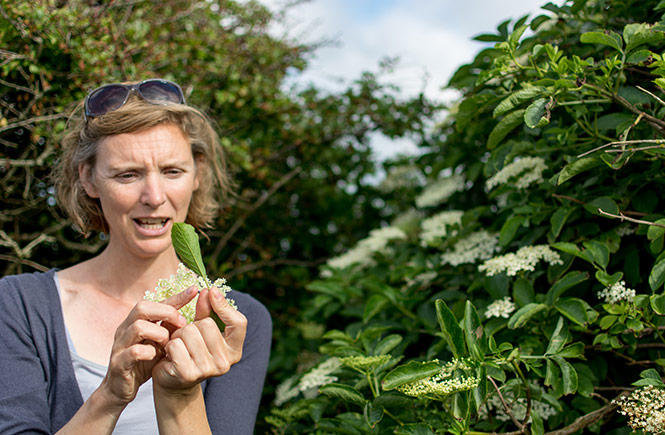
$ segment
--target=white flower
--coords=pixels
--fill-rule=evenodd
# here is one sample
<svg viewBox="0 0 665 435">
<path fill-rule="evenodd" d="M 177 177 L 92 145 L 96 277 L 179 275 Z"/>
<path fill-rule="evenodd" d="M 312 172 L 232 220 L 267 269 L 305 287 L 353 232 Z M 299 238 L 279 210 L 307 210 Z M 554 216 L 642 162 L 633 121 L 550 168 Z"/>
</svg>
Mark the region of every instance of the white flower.
<svg viewBox="0 0 665 435">
<path fill-rule="evenodd" d="M 506 413 L 498 394 L 491 394 L 487 400 L 486 405 L 479 409 L 480 419 L 487 419 L 490 414 L 499 421 L 505 422 L 510 420 L 510 416 Z M 522 422 L 526 415 L 526 400 L 523 396 L 515 399 L 513 390 L 505 390 L 501 392 L 505 401 L 510 405 L 513 416 Z M 548 404 L 532 398 L 531 403 L 532 410 L 536 412 L 543 420 L 547 420 L 552 416 L 557 414 L 557 409 Z M 539 389 L 542 393 L 543 389 L 539 385 L 530 383 L 530 389 Z"/>
<path fill-rule="evenodd" d="M 420 169 L 413 165 L 403 165 L 392 167 L 386 177 L 379 185 L 379 189 L 384 192 L 391 192 L 400 188 L 409 188 L 421 186 L 425 183 L 425 178 Z"/>
<path fill-rule="evenodd" d="M 461 219 L 463 215 L 463 211 L 445 211 L 434 215 L 426 219 L 421 222 L 422 231 L 420 235 L 421 243 L 420 241 L 421 246 L 436 245 L 436 242 L 448 235 L 448 231 L 452 226 L 461 224 Z"/>
<path fill-rule="evenodd" d="M 166 279 L 159 279 L 154 291 L 145 291 L 144 300 L 160 302 L 170 297 L 187 289 L 192 286 L 196 286 L 199 290 L 213 286 L 219 289 L 222 294 L 226 297 L 227 293 L 232 290 L 226 283 L 225 279 L 218 279 L 211 283 L 205 278 L 198 275 L 194 272 L 187 268 L 184 264 L 180 263 L 177 269 L 177 273 Z M 194 299 L 179 310 L 189 323 L 193 322 L 195 316 L 198 294 Z M 231 299 L 227 298 L 228 303 L 236 309 L 235 301 Z"/>
<path fill-rule="evenodd" d="M 614 304 L 618 303 L 623 300 L 632 301 L 636 294 L 635 290 L 631 289 L 625 287 L 625 281 L 622 280 L 612 285 L 607 287 L 599 292 L 598 295 L 599 298 L 604 298 L 605 302 L 609 304 Z"/>
<path fill-rule="evenodd" d="M 441 258 L 441 263 L 456 266 L 460 264 L 473 263 L 479 260 L 484 260 L 490 258 L 498 249 L 498 237 L 495 233 L 490 233 L 485 230 L 481 230 L 470 234 L 456 243 L 452 252 L 444 253 Z"/>
<path fill-rule="evenodd" d="M 625 224 L 615 228 L 615 230 L 616 234 L 620 237 L 627 236 L 625 235 L 630 235 L 636 232 L 636 228 L 631 228 L 630 224 Z"/>
<path fill-rule="evenodd" d="M 438 273 L 434 271 L 428 271 L 419 274 L 412 278 L 406 278 L 406 285 L 408 286 L 428 284 L 438 276 Z"/>
<path fill-rule="evenodd" d="M 554 251 L 546 245 L 537 245 L 533 246 L 526 246 L 521 248 L 515 253 L 510 253 L 489 259 L 478 267 L 479 272 L 485 272 L 487 276 L 492 276 L 504 272 L 509 276 L 514 276 L 521 271 L 534 271 L 536 265 L 541 259 L 550 264 L 563 264 L 563 263 L 558 253 Z"/>
<path fill-rule="evenodd" d="M 440 372 L 430 377 L 405 384 L 398 387 L 396 389 L 406 395 L 413 397 L 425 397 L 444 398 L 451 394 L 472 389 L 478 386 L 480 381 L 478 377 L 471 375 L 462 375 L 454 373 L 458 370 L 466 371 L 472 368 L 462 359 L 455 359 L 443 366 Z"/>
<path fill-rule="evenodd" d="M 329 259 L 327 265 L 332 268 L 338 269 L 342 269 L 355 264 L 362 266 L 370 265 L 373 261 L 372 256 L 375 252 L 384 252 L 386 247 L 390 240 L 399 239 L 404 239 L 408 236 L 401 230 L 393 227 L 385 227 L 378 229 L 372 230 L 367 238 L 361 240 L 352 248 L 342 255 Z"/>
<path fill-rule="evenodd" d="M 487 190 L 491 190 L 498 185 L 507 183 L 509 180 L 519 176 L 519 178 L 514 182 L 514 186 L 519 189 L 523 189 L 534 183 L 543 181 L 542 173 L 547 167 L 543 158 L 537 157 L 522 157 L 507 165 L 496 174 L 486 181 Z"/>
<path fill-rule="evenodd" d="M 339 359 L 342 365 L 346 366 L 364 373 L 372 370 L 387 362 L 391 359 L 391 355 L 381 355 L 379 356 L 357 356 L 343 357 Z"/>
<path fill-rule="evenodd" d="M 465 186 L 465 180 L 463 176 L 459 175 L 451 175 L 451 176 L 438 180 L 428 186 L 416 197 L 415 201 L 417 208 L 422 208 L 434 206 L 444 202 L 454 193 L 464 190 Z"/>
<path fill-rule="evenodd" d="M 634 391 L 627 397 L 625 396 L 611 402 L 617 404 L 620 408 L 620 413 L 629 417 L 629 424 L 633 430 L 641 429 L 647 432 L 655 434 L 660 434 L 665 433 L 665 401 L 662 399 L 665 393 L 665 389 L 652 386 L 647 386 Z"/>
<path fill-rule="evenodd" d="M 332 357 L 303 375 L 298 384 L 298 388 L 305 396 L 310 398 L 316 395 L 316 389 L 321 386 L 337 381 L 338 377 L 330 375 L 334 372 L 342 365 L 340 361 L 337 357 Z"/>
<path fill-rule="evenodd" d="M 277 386 L 275 390 L 275 396 L 274 403 L 276 406 L 280 406 L 298 395 L 300 391 L 295 382 L 297 380 L 297 376 L 291 376 Z"/>
<path fill-rule="evenodd" d="M 497 300 L 491 303 L 487 308 L 484 315 L 488 318 L 495 317 L 499 317 L 508 318 L 512 312 L 514 312 L 516 308 L 510 297 L 507 296 L 503 299 Z"/>
</svg>

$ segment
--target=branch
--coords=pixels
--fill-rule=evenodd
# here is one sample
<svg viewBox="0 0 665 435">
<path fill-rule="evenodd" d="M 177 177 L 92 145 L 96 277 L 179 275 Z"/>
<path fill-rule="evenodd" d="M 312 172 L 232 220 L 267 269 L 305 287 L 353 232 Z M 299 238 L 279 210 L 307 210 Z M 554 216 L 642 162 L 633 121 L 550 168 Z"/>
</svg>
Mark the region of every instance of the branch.
<svg viewBox="0 0 665 435">
<path fill-rule="evenodd" d="M 220 240 L 216 246 L 212 254 L 212 258 L 217 258 L 230 239 L 241 227 L 249 216 L 260 207 L 280 188 L 295 176 L 302 171 L 302 167 L 298 166 L 286 174 L 281 177 L 278 181 L 274 183 L 268 191 L 264 191 L 258 200 L 250 207 L 246 210 L 244 214 L 237 219 L 231 227 Z"/>
<path fill-rule="evenodd" d="M 517 434 L 525 434 L 525 426 L 521 423 L 516 418 L 513 414 L 509 405 L 505 401 L 497 385 L 492 377 L 488 375 L 487 377 L 490 381 L 494 387 L 497 393 L 506 413 L 511 419 L 513 422 L 520 430 Z"/>
<path fill-rule="evenodd" d="M 45 272 L 49 270 L 49 268 L 45 266 L 39 264 L 31 260 L 23 259 L 8 255 L 0 254 L 0 260 L 10 261 L 11 262 L 26 265 L 34 268 L 42 272 Z"/>
<path fill-rule="evenodd" d="M 665 106 L 665 102 L 657 96 L 651 92 L 645 89 L 638 85 L 639 86 L 636 86 L 638 89 L 646 93 L 655 99 L 660 103 Z"/>
<path fill-rule="evenodd" d="M 650 143 L 665 144 L 665 140 L 661 139 L 646 139 L 644 140 L 639 140 L 617 141 L 608 143 L 600 146 L 577 156 L 578 158 L 583 157 L 592 153 L 599 150 L 609 147 L 615 147 L 634 144 Z M 609 151 L 612 152 L 621 152 L 621 150 L 617 150 L 615 151 Z"/>
<path fill-rule="evenodd" d="M 0 128 L 0 132 L 12 129 L 29 125 L 35 123 L 44 121 L 48 121 L 67 117 L 67 113 L 61 113 L 57 114 L 31 118 L 26 120 L 13 123 Z"/>
<path fill-rule="evenodd" d="M 611 402 L 601 408 L 578 418 L 572 423 L 564 428 L 546 433 L 546 435 L 569 435 L 574 433 L 583 428 L 587 427 L 612 413 L 618 408 L 618 405 L 612 403 L 621 397 L 629 394 L 628 391 L 620 394 Z"/>
<path fill-rule="evenodd" d="M 612 214 L 604 211 L 598 207 L 598 212 L 602 215 L 609 216 L 607 217 L 617 218 L 623 221 L 625 220 L 636 223 L 641 224 L 665 228 L 665 225 L 647 221 L 631 218 L 627 216 L 622 212 L 619 212 L 619 215 Z"/>
</svg>

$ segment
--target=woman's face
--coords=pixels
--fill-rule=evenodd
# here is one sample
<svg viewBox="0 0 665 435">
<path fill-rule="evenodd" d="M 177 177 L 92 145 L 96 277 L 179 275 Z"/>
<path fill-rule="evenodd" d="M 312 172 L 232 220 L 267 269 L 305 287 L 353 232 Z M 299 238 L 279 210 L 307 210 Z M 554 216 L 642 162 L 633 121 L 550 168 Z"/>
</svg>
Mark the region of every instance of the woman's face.
<svg viewBox="0 0 665 435">
<path fill-rule="evenodd" d="M 171 248 L 170 232 L 173 222 L 183 222 L 187 216 L 192 195 L 199 185 L 190 143 L 179 128 L 171 124 L 156 126 L 143 131 L 110 136 L 101 141 L 98 147 L 94 169 L 83 165 L 79 170 L 84 187 L 88 195 L 99 200 L 109 228 L 110 245 L 118 245 L 128 253 L 143 258 L 155 257 Z"/>
</svg>

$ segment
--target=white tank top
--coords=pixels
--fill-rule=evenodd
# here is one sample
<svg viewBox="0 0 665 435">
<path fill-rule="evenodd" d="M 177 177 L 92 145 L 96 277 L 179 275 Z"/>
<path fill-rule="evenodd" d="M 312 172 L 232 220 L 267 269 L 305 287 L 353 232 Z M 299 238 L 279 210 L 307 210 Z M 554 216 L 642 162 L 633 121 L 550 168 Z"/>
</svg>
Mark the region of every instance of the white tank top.
<svg viewBox="0 0 665 435">
<path fill-rule="evenodd" d="M 114 429 L 113 434 L 119 435 L 140 434 L 144 435 L 159 434 L 153 398 L 152 379 L 150 379 L 141 386 L 136 397 L 125 409 L 120 416 Z M 81 357 L 77 354 L 66 324 L 64 324 L 76 379 L 84 401 L 88 400 L 91 395 L 100 385 L 106 374 L 108 367 L 93 362 Z M 61 293 L 57 272 L 53 277 L 59 293 Z"/>
</svg>

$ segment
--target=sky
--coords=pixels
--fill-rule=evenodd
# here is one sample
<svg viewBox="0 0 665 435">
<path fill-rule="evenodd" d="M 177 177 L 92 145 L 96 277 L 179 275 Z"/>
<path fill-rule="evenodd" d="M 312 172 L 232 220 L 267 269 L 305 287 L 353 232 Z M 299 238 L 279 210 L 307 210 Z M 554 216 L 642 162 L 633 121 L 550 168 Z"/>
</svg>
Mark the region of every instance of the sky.
<svg viewBox="0 0 665 435">
<path fill-rule="evenodd" d="M 545 12 L 539 9 L 548 0 L 310 0 L 289 9 L 284 26 L 275 30 L 299 40 L 311 42 L 325 40 L 333 42 L 318 49 L 307 70 L 295 78 L 296 83 L 313 83 L 319 88 L 332 91 L 341 90 L 364 71 L 377 71 L 380 60 L 386 57 L 398 57 L 399 61 L 392 74 L 386 76 L 386 80 L 399 86 L 405 96 L 417 95 L 421 90 L 430 98 L 449 101 L 455 97 L 454 92 L 441 90 L 458 67 L 472 60 L 476 53 L 488 44 L 470 40 L 474 36 L 484 33 L 494 33 L 498 24 L 509 18 L 517 19 L 528 13 L 532 17 Z M 376 158 L 383 160 L 399 153 L 414 153 L 417 147 L 407 139 L 394 141 L 380 136 L 371 139 Z M 290 0 L 259 0 L 274 10 Z"/>
</svg>

